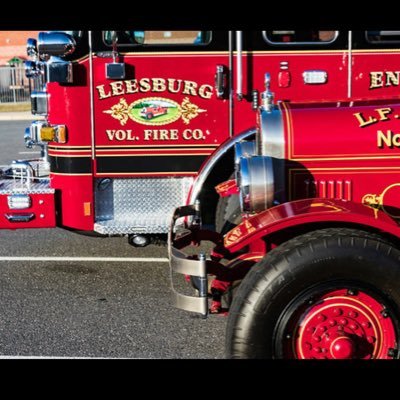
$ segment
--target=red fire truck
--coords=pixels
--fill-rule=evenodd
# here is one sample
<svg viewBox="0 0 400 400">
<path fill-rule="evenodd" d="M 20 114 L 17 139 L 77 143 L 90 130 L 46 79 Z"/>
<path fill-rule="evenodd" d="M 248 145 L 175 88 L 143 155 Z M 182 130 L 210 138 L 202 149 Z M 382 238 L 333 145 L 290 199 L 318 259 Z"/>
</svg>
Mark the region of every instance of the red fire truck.
<svg viewBox="0 0 400 400">
<path fill-rule="evenodd" d="M 165 115 L 168 111 L 169 110 L 165 107 L 158 106 L 156 105 L 151 105 L 153 106 L 145 107 L 143 108 L 140 113 L 141 116 L 147 119 L 153 119 L 153 118 L 161 115 Z"/>
<path fill-rule="evenodd" d="M 37 160 L 16 160 L 0 173 L 0 229 L 55 227 L 99 235 L 126 235 L 132 245 L 143 246 L 168 233 L 172 278 L 184 273 L 199 296 L 187 296 L 174 291 L 175 306 L 203 314 L 223 312 L 225 297 L 230 308 L 227 335 L 227 357 L 318 358 L 398 358 L 400 294 L 399 285 L 399 182 L 396 162 L 400 147 L 399 58 L 400 31 L 61 31 L 43 32 L 28 41 L 27 50 L 32 60 L 26 63 L 26 74 L 43 88 L 32 93 L 32 113 L 45 118 L 33 122 L 24 135 L 27 147 L 40 146 L 43 155 Z M 204 240 L 215 244 L 208 256 L 200 246 L 198 254 L 187 256 L 183 249 L 191 244 L 201 245 Z M 144 108 L 159 107 L 168 112 L 150 118 L 143 117 Z"/>
</svg>

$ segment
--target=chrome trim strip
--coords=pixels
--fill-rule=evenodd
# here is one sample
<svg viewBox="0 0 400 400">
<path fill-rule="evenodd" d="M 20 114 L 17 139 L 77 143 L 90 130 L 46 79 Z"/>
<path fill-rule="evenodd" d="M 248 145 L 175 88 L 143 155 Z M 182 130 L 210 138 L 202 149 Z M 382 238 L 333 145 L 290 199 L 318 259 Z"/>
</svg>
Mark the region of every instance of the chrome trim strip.
<svg viewBox="0 0 400 400">
<path fill-rule="evenodd" d="M 262 111 L 260 116 L 261 122 L 261 132 L 259 133 L 260 139 L 256 134 L 256 147 L 258 154 L 264 156 L 271 157 L 273 162 L 274 184 L 274 202 L 283 203 L 286 199 L 285 174 L 285 148 L 286 148 L 282 110 L 281 109 L 281 105 L 278 101 L 278 105 L 273 108 L 271 112 Z M 257 143 L 258 139 L 261 143 Z"/>
<path fill-rule="evenodd" d="M 348 31 L 348 78 L 348 90 L 347 94 L 348 98 L 351 98 L 352 96 L 352 31 Z"/>
<path fill-rule="evenodd" d="M 228 82 L 229 88 L 228 86 L 229 94 L 229 134 L 231 138 L 234 134 L 233 129 L 233 122 L 234 124 L 233 113 L 234 109 L 233 108 L 233 84 L 232 80 L 233 74 L 233 31 L 229 31 L 228 37 L 229 47 L 229 71 Z"/>
<path fill-rule="evenodd" d="M 221 145 L 206 162 L 204 166 L 197 177 L 193 185 L 193 188 L 186 204 L 194 204 L 197 199 L 205 181 L 216 164 L 224 155 L 240 141 L 247 138 L 256 133 L 256 128 L 252 128 L 243 132 Z"/>
<path fill-rule="evenodd" d="M 90 104 L 91 110 L 90 109 L 91 132 L 91 141 L 92 145 L 91 148 L 92 156 L 92 160 L 96 159 L 95 158 L 95 129 L 94 106 L 94 86 L 93 65 L 93 61 L 92 38 L 92 31 L 88 31 L 89 51 L 89 75 L 90 97 Z"/>
<path fill-rule="evenodd" d="M 243 61 L 242 44 L 242 31 L 236 31 L 236 48 L 237 52 L 236 65 L 236 92 L 237 98 L 240 102 L 241 101 L 243 97 L 243 74 L 242 65 Z"/>
<path fill-rule="evenodd" d="M 285 159 L 285 142 L 283 120 L 282 112 L 278 104 L 270 112 L 266 111 L 261 111 L 261 127 L 260 138 L 256 137 L 256 147 L 259 155 L 268 156 L 280 159 Z"/>
</svg>

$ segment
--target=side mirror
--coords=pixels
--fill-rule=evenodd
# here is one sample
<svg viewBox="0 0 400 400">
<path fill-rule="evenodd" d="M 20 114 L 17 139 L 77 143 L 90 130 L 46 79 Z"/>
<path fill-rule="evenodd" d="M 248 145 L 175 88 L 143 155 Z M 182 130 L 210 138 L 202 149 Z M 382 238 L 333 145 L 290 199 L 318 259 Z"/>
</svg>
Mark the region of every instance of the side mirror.
<svg viewBox="0 0 400 400">
<path fill-rule="evenodd" d="M 76 47 L 76 43 L 74 38 L 70 35 L 66 33 L 62 32 L 40 32 L 38 36 L 37 47 L 39 55 L 44 56 L 57 56 L 62 57 L 70 54 L 74 52 Z"/>
</svg>

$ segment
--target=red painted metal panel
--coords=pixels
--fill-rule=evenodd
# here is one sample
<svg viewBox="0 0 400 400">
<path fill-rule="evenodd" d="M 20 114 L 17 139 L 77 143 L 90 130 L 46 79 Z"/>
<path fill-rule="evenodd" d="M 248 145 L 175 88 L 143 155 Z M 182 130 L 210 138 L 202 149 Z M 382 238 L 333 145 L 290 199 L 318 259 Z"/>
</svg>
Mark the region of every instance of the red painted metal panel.
<svg viewBox="0 0 400 400">
<path fill-rule="evenodd" d="M 225 247 L 231 252 L 235 252 L 254 242 L 258 239 L 277 231 L 281 231 L 294 226 L 316 223 L 337 222 L 356 224 L 360 226 L 369 226 L 394 235 L 400 236 L 400 228 L 396 221 L 383 212 L 376 209 L 355 203 L 337 200 L 315 199 L 307 199 L 283 204 L 260 213 L 246 220 L 225 235 L 224 242 Z"/>
<path fill-rule="evenodd" d="M 359 102 L 352 105 L 347 103 L 339 107 L 333 104 L 329 107 L 296 105 L 283 105 L 287 152 L 288 156 L 287 173 L 288 199 L 293 200 L 310 197 L 334 198 L 348 200 L 371 205 L 388 212 L 392 217 L 399 218 L 398 206 L 400 202 L 400 168 L 398 161 L 400 154 L 400 120 L 400 107 L 399 103 Z"/>
<path fill-rule="evenodd" d="M 171 163 L 183 161 L 173 156 L 184 156 L 199 155 L 204 161 L 222 143 L 229 137 L 228 98 L 218 98 L 215 93 L 214 82 L 217 65 L 228 66 L 228 53 L 163 53 L 141 53 L 125 55 L 122 60 L 126 63 L 127 77 L 120 81 L 106 79 L 105 72 L 107 63 L 112 62 L 111 58 L 94 57 L 96 140 L 96 152 L 98 171 L 101 176 L 108 175 L 102 171 L 102 165 L 108 164 L 106 168 L 114 176 L 120 172 L 124 176 L 136 176 L 135 159 L 132 159 L 132 168 L 128 171 L 119 168 L 118 163 L 109 158 L 120 157 L 120 164 L 127 160 L 121 157 L 136 157 L 140 155 L 154 158 L 153 166 L 160 162 L 159 173 L 166 175 L 175 175 L 174 171 L 180 175 L 196 173 L 201 165 L 200 159 L 197 167 L 189 166 L 185 171 L 185 164 L 177 171 L 173 169 L 169 170 L 160 161 L 160 157 L 168 157 Z M 168 112 L 157 115 L 148 111 L 158 107 L 166 108 Z"/>
<path fill-rule="evenodd" d="M 234 118 L 235 134 L 255 125 L 255 114 L 251 107 L 251 91 L 257 89 L 260 93 L 265 90 L 264 81 L 264 76 L 267 71 L 271 77 L 270 90 L 274 93 L 276 101 L 280 100 L 292 103 L 325 103 L 335 101 L 347 101 L 347 85 L 348 53 L 344 51 L 294 51 L 269 51 L 251 52 L 243 57 L 243 71 L 245 94 L 245 98 L 242 102 L 235 99 L 235 113 Z M 328 77 L 326 84 L 305 84 L 303 76 L 303 72 L 318 70 L 327 72 Z M 283 71 L 290 73 L 290 85 L 282 85 L 281 62 L 287 62 L 288 70 Z"/>
<path fill-rule="evenodd" d="M 73 70 L 74 84 L 66 85 L 61 85 L 57 83 L 47 83 L 47 89 L 49 96 L 49 109 L 48 120 L 50 124 L 65 124 L 67 128 L 68 141 L 65 145 L 59 144 L 60 147 L 79 146 L 91 146 L 90 115 L 91 116 L 89 82 L 89 63 L 87 58 L 74 65 Z"/>
<path fill-rule="evenodd" d="M 399 98 L 400 70 L 399 66 L 400 56 L 400 51 L 396 49 L 389 50 L 381 49 L 363 51 L 361 50 L 353 52 L 352 61 L 352 97 L 355 99 L 384 99 L 386 100 Z"/>
<path fill-rule="evenodd" d="M 61 226 L 67 227 L 80 230 L 93 230 L 94 220 L 94 196 L 93 179 L 91 175 L 63 175 L 51 174 L 51 178 L 52 186 L 58 188 L 59 199 L 58 206 L 59 204 L 60 222 Z"/>
<path fill-rule="evenodd" d="M 0 197 L 0 229 L 9 229 L 32 228 L 50 228 L 56 226 L 56 222 L 55 201 L 54 194 L 29 194 L 31 201 L 31 205 L 29 208 L 20 210 L 10 209 L 8 205 L 7 198 L 9 195 L 3 193 Z M 33 218 L 28 222 L 10 222 L 5 215 L 17 216 L 23 214 L 33 214 Z"/>
</svg>

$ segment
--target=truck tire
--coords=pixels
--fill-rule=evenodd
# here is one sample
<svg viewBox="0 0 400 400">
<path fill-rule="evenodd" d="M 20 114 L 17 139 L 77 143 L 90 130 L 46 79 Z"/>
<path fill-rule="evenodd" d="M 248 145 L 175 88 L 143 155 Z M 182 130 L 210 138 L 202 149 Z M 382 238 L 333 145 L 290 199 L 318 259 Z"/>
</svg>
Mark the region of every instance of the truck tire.
<svg viewBox="0 0 400 400">
<path fill-rule="evenodd" d="M 399 320 L 400 300 L 400 251 L 388 241 L 377 235 L 355 229 L 341 228 L 330 228 L 311 232 L 291 239 L 270 252 L 262 261 L 255 265 L 243 280 L 233 301 L 228 320 L 226 340 L 226 356 L 230 358 L 309 358 L 313 359 L 354 358 L 398 358 L 397 344 L 400 338 Z"/>
<path fill-rule="evenodd" d="M 146 115 L 146 119 L 149 120 L 153 119 L 154 115 L 151 113 L 147 113 Z"/>
</svg>

